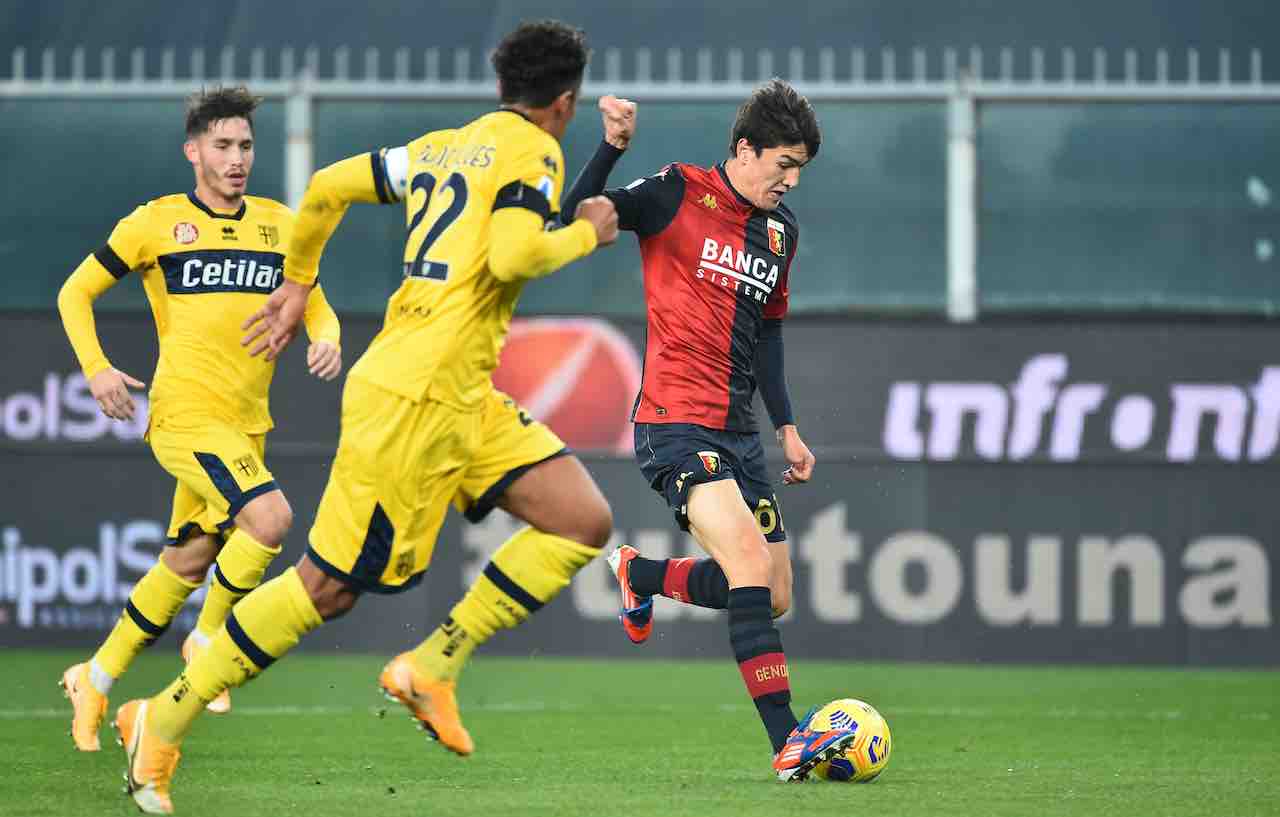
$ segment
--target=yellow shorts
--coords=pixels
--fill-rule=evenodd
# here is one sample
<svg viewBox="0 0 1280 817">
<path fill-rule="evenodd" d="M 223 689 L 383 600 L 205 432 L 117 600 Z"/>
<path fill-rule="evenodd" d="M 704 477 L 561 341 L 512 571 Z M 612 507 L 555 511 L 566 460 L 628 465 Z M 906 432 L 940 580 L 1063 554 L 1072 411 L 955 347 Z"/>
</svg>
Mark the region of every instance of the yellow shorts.
<svg viewBox="0 0 1280 817">
<path fill-rule="evenodd" d="M 465 411 L 431 400 L 415 402 L 357 378 L 348 378 L 343 395 L 341 436 L 330 476 L 310 533 L 309 558 L 323 571 L 360 591 L 398 593 L 418 584 L 428 566 L 440 528 L 451 503 L 478 520 L 494 507 L 504 490 L 527 469 L 566 450 L 563 443 L 550 430 L 533 420 L 501 392 L 491 392 L 480 411 Z"/>
<path fill-rule="evenodd" d="M 157 462 L 177 480 L 167 544 L 178 545 L 199 532 L 214 534 L 221 533 L 234 525 L 234 519 L 249 501 L 277 488 L 274 477 L 264 464 L 265 435 L 248 435 L 229 425 L 213 420 L 190 424 L 186 421 L 153 420 L 148 430 L 147 437 Z"/>
</svg>

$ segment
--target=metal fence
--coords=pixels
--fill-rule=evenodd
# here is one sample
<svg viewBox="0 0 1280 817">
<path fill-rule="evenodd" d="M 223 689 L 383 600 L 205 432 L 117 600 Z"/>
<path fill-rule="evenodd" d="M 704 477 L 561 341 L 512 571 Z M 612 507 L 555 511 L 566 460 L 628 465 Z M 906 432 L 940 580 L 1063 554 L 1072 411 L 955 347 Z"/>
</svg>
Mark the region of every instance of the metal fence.
<svg viewBox="0 0 1280 817">
<path fill-rule="evenodd" d="M 1088 52 L 1001 49 L 994 54 L 977 49 L 946 49 L 935 55 L 918 48 L 905 54 L 888 48 L 871 53 L 856 47 L 847 51 L 790 49 L 785 55 L 785 70 L 769 49 L 755 53 L 750 77 L 742 49 L 697 49 L 689 61 L 685 50 L 606 49 L 586 78 L 584 97 L 613 93 L 648 102 L 737 103 L 762 79 L 781 73 L 814 102 L 866 103 L 925 102 L 946 104 L 945 214 L 947 316 L 959 323 L 976 320 L 979 310 L 980 181 L 979 123 L 984 106 L 1006 103 L 1061 105 L 1086 103 L 1187 104 L 1240 103 L 1270 105 L 1280 102 L 1280 83 L 1264 81 L 1261 51 L 1172 54 L 1164 49 L 1143 55 L 1132 49 L 1117 54 L 1099 49 Z M 83 47 L 64 53 L 43 49 L 34 72 L 25 48 L 13 51 L 9 78 L 0 79 L 0 99 L 179 99 L 205 83 L 249 83 L 257 94 L 285 103 L 285 198 L 297 206 L 315 165 L 314 113 L 318 103 L 337 101 L 483 101 L 494 97 L 494 77 L 486 57 L 467 48 L 383 51 L 372 47 L 357 55 L 345 47 L 323 54 L 318 49 L 222 50 L 214 61 L 199 47 L 184 53 L 187 65 L 180 70 L 177 51 L 129 51 L 127 75 L 117 74 L 123 55 L 108 47 L 99 54 L 95 71 Z M 1280 298 L 1267 296 L 1258 308 L 1268 314 L 1280 307 Z"/>
</svg>

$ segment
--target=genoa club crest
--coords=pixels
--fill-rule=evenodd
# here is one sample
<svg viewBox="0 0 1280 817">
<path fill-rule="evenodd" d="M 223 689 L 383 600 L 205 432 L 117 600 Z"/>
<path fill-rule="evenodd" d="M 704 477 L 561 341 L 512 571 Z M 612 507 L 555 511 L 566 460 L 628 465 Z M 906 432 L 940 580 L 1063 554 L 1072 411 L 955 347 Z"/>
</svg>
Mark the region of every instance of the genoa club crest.
<svg viewBox="0 0 1280 817">
<path fill-rule="evenodd" d="M 718 453 L 710 451 L 700 451 L 698 455 L 702 463 L 705 470 L 710 474 L 717 474 L 720 470 L 720 463 Z"/>
<path fill-rule="evenodd" d="M 199 232 L 196 226 L 188 222 L 178 222 L 173 229 L 173 234 L 175 241 L 184 245 L 193 243 L 199 239 Z"/>
<path fill-rule="evenodd" d="M 770 250 L 777 256 L 786 256 L 785 241 L 785 230 L 783 224 L 771 218 L 767 219 L 767 231 Z"/>
</svg>

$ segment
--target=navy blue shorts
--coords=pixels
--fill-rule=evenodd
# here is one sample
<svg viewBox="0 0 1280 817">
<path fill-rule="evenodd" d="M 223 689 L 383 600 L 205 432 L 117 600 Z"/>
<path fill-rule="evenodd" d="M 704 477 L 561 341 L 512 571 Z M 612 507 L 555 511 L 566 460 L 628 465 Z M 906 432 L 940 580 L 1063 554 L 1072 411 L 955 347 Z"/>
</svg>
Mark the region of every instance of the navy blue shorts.
<svg viewBox="0 0 1280 817">
<path fill-rule="evenodd" d="M 754 513 L 767 542 L 780 542 L 786 539 L 780 508 L 769 478 L 759 434 L 719 430 L 693 424 L 636 423 L 634 429 L 634 449 L 642 472 L 653 489 L 663 496 L 670 507 L 681 530 L 688 531 L 687 505 L 689 492 L 694 485 L 725 479 L 735 480 L 749 508 Z"/>
</svg>

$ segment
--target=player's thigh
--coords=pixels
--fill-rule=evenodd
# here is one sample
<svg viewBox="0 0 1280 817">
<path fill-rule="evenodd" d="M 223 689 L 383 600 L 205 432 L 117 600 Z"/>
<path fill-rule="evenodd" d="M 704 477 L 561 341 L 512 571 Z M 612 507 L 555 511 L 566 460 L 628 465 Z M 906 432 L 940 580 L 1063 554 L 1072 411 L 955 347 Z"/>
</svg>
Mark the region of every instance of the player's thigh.
<svg viewBox="0 0 1280 817">
<path fill-rule="evenodd" d="M 358 590 L 396 593 L 418 583 L 429 562 L 441 524 L 462 478 L 478 435 L 479 417 L 432 401 L 414 402 L 356 378 L 349 378 L 344 389 L 341 432 L 338 449 L 310 534 L 309 559 L 324 572 Z"/>
<path fill-rule="evenodd" d="M 612 517 L 608 503 L 583 465 L 569 453 L 563 441 L 545 425 L 535 420 L 508 396 L 494 389 L 487 397 L 482 417 L 480 440 L 453 503 L 469 521 L 478 522 L 497 506 L 540 530 L 593 547 L 602 547 L 611 533 Z"/>
<path fill-rule="evenodd" d="M 790 607 L 793 581 L 791 560 L 782 510 L 770 479 L 763 449 L 757 433 L 734 435 L 732 463 L 746 506 L 754 515 L 758 529 L 766 542 L 770 557 L 771 567 L 769 583 L 775 615 L 782 615 Z"/>
<path fill-rule="evenodd" d="M 180 538 L 184 532 L 189 535 L 197 528 L 205 532 L 223 531 L 235 524 L 235 519 L 248 504 L 257 498 L 278 490 L 274 478 L 263 461 L 263 439 L 261 435 L 250 436 L 227 424 L 214 420 L 192 420 L 188 422 L 159 421 L 152 424 L 148 437 L 154 456 L 164 469 L 176 478 L 181 487 L 175 495 L 175 509 L 170 531 L 170 538 Z"/>
<path fill-rule="evenodd" d="M 689 493 L 687 511 L 689 529 L 699 543 L 722 567 L 731 587 L 768 585 L 772 577 L 772 559 L 754 516 L 748 508 L 737 482 L 732 479 L 719 479 L 694 485 Z"/>
<path fill-rule="evenodd" d="M 612 532 L 612 514 L 609 504 L 583 464 L 573 455 L 564 455 L 537 463 L 513 482 L 500 499 L 498 506 L 541 531 L 565 538 L 589 547 L 600 548 L 606 545 Z"/>
</svg>

